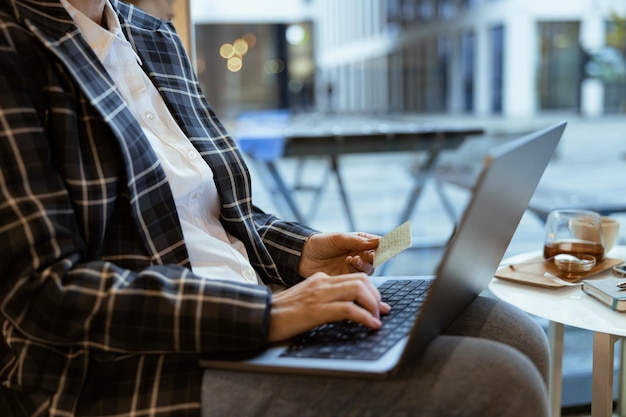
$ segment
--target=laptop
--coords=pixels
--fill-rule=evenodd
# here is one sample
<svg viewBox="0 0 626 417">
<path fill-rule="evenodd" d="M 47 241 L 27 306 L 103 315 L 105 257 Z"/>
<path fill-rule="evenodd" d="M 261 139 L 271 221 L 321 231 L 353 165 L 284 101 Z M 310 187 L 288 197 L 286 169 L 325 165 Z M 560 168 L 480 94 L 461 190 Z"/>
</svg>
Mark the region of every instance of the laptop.
<svg viewBox="0 0 626 417">
<path fill-rule="evenodd" d="M 398 277 L 371 277 L 384 298 L 393 308 L 388 317 L 384 316 L 382 329 L 374 331 L 352 322 L 333 323 L 321 326 L 291 341 L 274 345 L 260 352 L 222 355 L 216 354 L 207 355 L 200 359 L 200 365 L 209 368 L 270 372 L 372 377 L 384 378 L 402 369 L 403 363 L 412 360 L 460 314 L 491 281 L 566 126 L 566 122 L 562 122 L 497 146 L 488 152 L 469 201 L 458 226 L 447 246 L 434 276 Z M 404 288 L 389 296 L 385 293 L 398 285 Z M 411 301 L 398 301 L 399 296 L 410 296 Z M 409 305 L 408 312 L 401 308 Z"/>
</svg>

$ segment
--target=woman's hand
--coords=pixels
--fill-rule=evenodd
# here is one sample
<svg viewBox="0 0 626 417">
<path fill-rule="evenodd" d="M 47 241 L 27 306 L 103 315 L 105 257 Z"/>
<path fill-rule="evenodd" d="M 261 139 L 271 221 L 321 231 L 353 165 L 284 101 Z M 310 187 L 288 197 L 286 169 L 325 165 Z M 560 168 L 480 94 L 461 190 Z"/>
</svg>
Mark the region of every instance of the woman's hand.
<svg viewBox="0 0 626 417">
<path fill-rule="evenodd" d="M 363 273 L 355 273 L 332 277 L 322 273 L 317 273 L 296 285 L 273 296 L 270 317 L 269 341 L 274 342 L 288 339 L 323 324 L 343 320 L 350 320 L 364 325 L 373 329 L 379 329 L 381 325 L 380 316 L 388 313 L 390 309 L 389 305 L 381 301 L 380 293 L 370 281 L 367 275 Z"/>
<path fill-rule="evenodd" d="M 299 266 L 299 274 L 304 277 L 308 277 L 318 272 L 323 272 L 329 275 L 338 275 L 356 272 L 364 272 L 371 275 L 374 271 L 373 263 L 374 255 L 374 249 L 378 246 L 379 236 L 363 233 L 320 233 L 310 236 L 303 249 Z"/>
</svg>

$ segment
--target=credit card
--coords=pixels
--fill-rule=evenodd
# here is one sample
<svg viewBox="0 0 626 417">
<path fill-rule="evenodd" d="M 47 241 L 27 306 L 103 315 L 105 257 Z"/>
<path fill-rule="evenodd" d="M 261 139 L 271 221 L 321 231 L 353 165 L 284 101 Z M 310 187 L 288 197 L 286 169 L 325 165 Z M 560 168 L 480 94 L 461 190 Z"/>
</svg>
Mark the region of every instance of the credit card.
<svg viewBox="0 0 626 417">
<path fill-rule="evenodd" d="M 406 221 L 395 229 L 380 238 L 378 246 L 374 254 L 374 261 L 373 265 L 375 268 L 392 258 L 411 246 L 411 234 L 410 221 Z"/>
</svg>

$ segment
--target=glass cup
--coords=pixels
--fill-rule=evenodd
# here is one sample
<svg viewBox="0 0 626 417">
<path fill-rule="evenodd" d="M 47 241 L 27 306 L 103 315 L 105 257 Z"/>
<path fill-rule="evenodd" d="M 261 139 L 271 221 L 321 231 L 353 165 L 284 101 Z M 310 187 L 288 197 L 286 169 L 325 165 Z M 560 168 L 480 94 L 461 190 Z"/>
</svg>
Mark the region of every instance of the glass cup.
<svg viewBox="0 0 626 417">
<path fill-rule="evenodd" d="M 551 259 L 560 254 L 571 255 L 580 259 L 584 259 L 592 256 L 595 260 L 595 264 L 600 263 L 604 258 L 604 241 L 601 217 L 598 213 L 592 211 L 570 209 L 566 210 L 557 210 L 553 211 L 548 215 L 545 226 L 544 259 Z"/>
<path fill-rule="evenodd" d="M 604 250 L 605 256 L 614 247 L 617 242 L 619 237 L 619 233 L 620 223 L 616 218 L 605 216 L 601 216 L 602 226 L 602 230 L 604 241 Z"/>
</svg>

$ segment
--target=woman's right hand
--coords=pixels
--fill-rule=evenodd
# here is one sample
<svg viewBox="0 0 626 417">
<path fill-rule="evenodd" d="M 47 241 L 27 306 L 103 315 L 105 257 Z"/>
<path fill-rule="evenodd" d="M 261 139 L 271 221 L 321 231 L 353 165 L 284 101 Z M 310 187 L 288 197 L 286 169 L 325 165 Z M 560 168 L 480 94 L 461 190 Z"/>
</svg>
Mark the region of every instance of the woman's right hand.
<svg viewBox="0 0 626 417">
<path fill-rule="evenodd" d="M 380 294 L 365 273 L 357 273 L 334 276 L 329 276 L 323 273 L 316 273 L 293 287 L 273 295 L 271 310 L 269 338 L 270 342 L 285 340 L 312 329 L 322 324 L 344 320 L 350 320 L 364 325 L 372 329 L 379 329 L 382 325 L 380 316 L 389 312 L 390 306 L 381 301 Z"/>
</svg>

